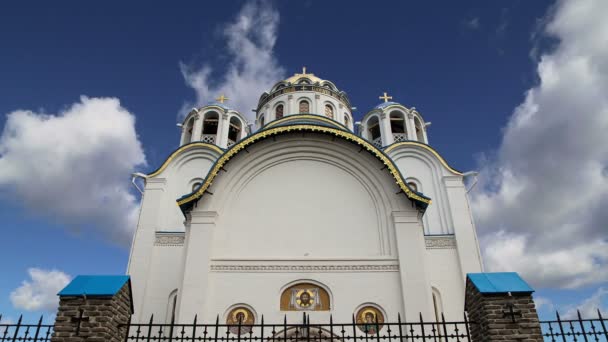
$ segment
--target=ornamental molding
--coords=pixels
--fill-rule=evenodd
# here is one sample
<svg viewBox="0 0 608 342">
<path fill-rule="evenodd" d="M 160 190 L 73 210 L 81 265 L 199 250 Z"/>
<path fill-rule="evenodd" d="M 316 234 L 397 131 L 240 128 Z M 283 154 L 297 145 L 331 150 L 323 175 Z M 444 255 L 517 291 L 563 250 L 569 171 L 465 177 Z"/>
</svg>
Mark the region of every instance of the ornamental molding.
<svg viewBox="0 0 608 342">
<path fill-rule="evenodd" d="M 156 232 L 154 246 L 183 246 L 185 241 L 185 233 L 179 232 L 163 233 L 165 232 Z"/>
<path fill-rule="evenodd" d="M 224 265 L 212 264 L 209 269 L 213 272 L 229 272 L 233 273 L 244 272 L 281 272 L 285 273 L 296 272 L 362 272 L 399 272 L 399 264 L 385 264 L 381 265 L 377 264 L 327 265 L 328 264 L 319 265 L 302 264 L 296 265 L 274 265 L 270 264 L 260 265 Z"/>
<path fill-rule="evenodd" d="M 456 249 L 456 241 L 454 236 L 425 236 L 426 249 Z"/>
</svg>

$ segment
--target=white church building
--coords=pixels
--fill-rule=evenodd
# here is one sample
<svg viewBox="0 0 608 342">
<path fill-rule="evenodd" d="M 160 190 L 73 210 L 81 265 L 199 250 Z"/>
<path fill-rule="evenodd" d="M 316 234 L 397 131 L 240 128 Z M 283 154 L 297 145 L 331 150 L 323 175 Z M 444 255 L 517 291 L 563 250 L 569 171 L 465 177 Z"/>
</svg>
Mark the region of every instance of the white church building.
<svg viewBox="0 0 608 342">
<path fill-rule="evenodd" d="M 255 124 L 249 124 L 242 114 L 230 108 L 228 99 L 222 96 L 216 102 L 192 110 L 183 120 L 180 146 L 153 172 L 144 176 L 145 185 L 139 221 L 131 249 L 128 268 L 132 283 L 135 321 L 146 322 L 153 313 L 155 321 L 191 322 L 196 314 L 199 322 L 228 322 L 259 323 L 263 314 L 265 322 L 282 322 L 285 315 L 291 323 L 300 320 L 304 310 L 313 322 L 328 322 L 331 314 L 335 322 L 350 322 L 354 314 L 357 321 L 396 321 L 398 313 L 402 320 L 435 319 L 443 312 L 447 320 L 461 320 L 463 315 L 466 273 L 482 272 L 482 263 L 462 172 L 455 169 L 430 145 L 427 133 L 428 124 L 417 110 L 394 102 L 384 92 L 383 101 L 366 114 L 360 122 L 354 122 L 348 97 L 331 82 L 304 71 L 277 83 L 259 98 Z"/>
</svg>

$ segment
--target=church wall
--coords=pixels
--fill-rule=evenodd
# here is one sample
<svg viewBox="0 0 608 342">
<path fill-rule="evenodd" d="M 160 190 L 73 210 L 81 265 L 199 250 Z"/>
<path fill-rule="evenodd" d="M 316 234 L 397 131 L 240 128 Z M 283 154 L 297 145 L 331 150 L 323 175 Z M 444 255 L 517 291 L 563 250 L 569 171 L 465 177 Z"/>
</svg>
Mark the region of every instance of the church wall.
<svg viewBox="0 0 608 342">
<path fill-rule="evenodd" d="M 464 280 L 461 273 L 461 269 L 457 251 L 454 246 L 450 248 L 437 248 L 427 249 L 426 258 L 427 270 L 431 286 L 437 290 L 440 296 L 441 307 L 440 308 L 444 313 L 446 320 L 451 320 L 453 321 L 462 320 L 464 309 Z"/>
<path fill-rule="evenodd" d="M 266 272 L 246 273 L 212 272 L 209 279 L 211 284 L 209 294 L 210 302 L 205 314 L 209 319 L 214 319 L 216 315 L 220 313 L 220 320 L 225 320 L 225 315 L 228 309 L 234 304 L 248 304 L 256 311 L 258 322 L 263 313 L 265 322 L 282 323 L 286 314 L 289 322 L 297 323 L 302 321 L 302 311 L 280 311 L 280 295 L 284 286 L 298 280 L 307 281 L 317 281 L 328 288 L 332 299 L 331 311 L 306 311 L 310 316 L 312 322 L 322 322 L 327 323 L 331 313 L 335 323 L 350 323 L 353 315 L 360 304 L 371 303 L 378 305 L 385 311 L 388 320 L 396 321 L 398 312 L 403 316 L 402 299 L 400 286 L 399 273 L 395 271 L 388 272 L 355 272 L 321 273 L 306 272 L 298 273 L 276 273 Z M 179 317 L 188 321 L 188 317 Z"/>
<path fill-rule="evenodd" d="M 182 277 L 181 272 L 182 258 L 181 248 L 175 247 L 168 248 L 155 246 L 158 232 L 183 232 L 185 219 L 175 201 L 179 197 L 192 190 L 192 179 L 200 179 L 204 177 L 219 154 L 205 147 L 193 147 L 174 156 L 164 170 L 158 174 L 146 180 L 145 194 L 142 198 L 140 218 L 134 239 L 127 272 L 133 278 L 133 292 L 135 308 L 135 314 L 143 318 L 153 312 L 157 318 L 166 312 L 166 301 L 169 294 L 168 289 L 178 287 Z"/>
<path fill-rule="evenodd" d="M 192 150 L 184 153 L 174 160 L 168 168 L 162 174 L 167 180 L 163 198 L 159 221 L 160 223 L 157 228 L 158 231 L 184 231 L 184 223 L 185 217 L 175 202 L 178 198 L 192 191 L 192 187 L 195 182 L 202 182 L 211 167 L 219 154 L 205 150 Z"/>
<path fill-rule="evenodd" d="M 399 190 L 392 177 L 375 157 L 348 142 L 315 133 L 296 133 L 258 142 L 232 158 L 209 190 L 213 195 L 206 194 L 192 211 L 193 223 L 189 229 L 196 240 L 187 241 L 187 263 L 182 284 L 186 298 L 180 298 L 180 321 L 204 310 L 209 320 L 238 302 L 250 305 L 258 311 L 277 318 L 284 314 L 278 311 L 279 288 L 297 279 L 311 279 L 341 290 L 343 297 L 336 297 L 336 314 L 349 319 L 355 308 L 367 301 L 377 302 L 388 314 L 404 313 L 401 269 L 398 264 L 392 215 L 394 211 L 409 212 L 416 221 L 417 214 L 411 203 Z M 269 272 L 263 267 L 247 273 L 224 271 L 254 265 L 277 263 L 299 268 L 301 264 L 312 265 L 308 272 Z M 340 268 L 344 264 L 367 265 L 373 272 L 340 270 L 314 273 L 318 261 Z M 425 257 L 421 254 L 405 253 L 409 256 L 405 262 L 413 266 Z M 217 271 L 217 262 L 229 263 L 222 271 Z M 203 273 L 208 267 L 213 271 L 207 276 Z"/>
<path fill-rule="evenodd" d="M 271 140 L 258 143 L 246 153 L 240 154 L 227 166 L 228 172 L 218 177 L 211 192 L 216 193 L 202 200 L 202 206 L 218 211 L 217 230 L 214 236 L 213 256 L 251 257 L 255 258 L 295 256 L 312 257 L 374 257 L 382 255 L 395 255 L 388 218 L 391 211 L 391 200 L 408 207 L 409 201 L 396 195 L 396 187 L 387 172 L 380 172 L 381 165 L 374 157 L 360 153 L 352 144 L 323 141 L 294 137 L 281 136 L 281 143 L 275 143 Z M 390 187 L 386 191 L 392 199 L 383 198 L 382 187 Z M 349 236 L 349 243 L 339 243 L 345 236 Z M 345 156 L 346 151 L 354 155 Z"/>
<path fill-rule="evenodd" d="M 419 190 L 426 196 L 431 198 L 432 202 L 426 210 L 423 220 L 425 235 L 444 234 L 454 234 L 453 223 L 450 216 L 448 207 L 447 198 L 442 180 L 445 174 L 444 168 L 438 161 L 434 160 L 435 156 L 430 156 L 414 147 L 402 147 L 390 151 L 389 154 L 406 179 L 411 176 L 421 186 Z"/>
<path fill-rule="evenodd" d="M 144 304 L 138 312 L 134 312 L 141 322 L 146 322 L 153 313 L 156 322 L 169 322 L 171 317 L 167 317 L 168 309 L 170 305 L 169 300 L 170 294 L 175 290 L 179 288 L 181 281 L 181 268 L 175 266 L 182 264 L 183 245 L 174 245 L 162 242 L 161 243 L 157 237 L 157 241 L 153 247 L 153 252 L 150 261 L 150 270 L 146 284 L 146 298 Z"/>
</svg>

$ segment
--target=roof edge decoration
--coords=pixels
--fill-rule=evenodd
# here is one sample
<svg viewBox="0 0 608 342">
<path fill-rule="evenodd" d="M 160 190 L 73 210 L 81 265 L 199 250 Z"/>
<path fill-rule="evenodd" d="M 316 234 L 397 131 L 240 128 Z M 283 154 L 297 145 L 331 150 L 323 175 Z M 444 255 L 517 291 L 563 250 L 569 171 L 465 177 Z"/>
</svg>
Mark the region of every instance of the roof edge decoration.
<svg viewBox="0 0 608 342">
<path fill-rule="evenodd" d="M 462 172 L 450 166 L 444 158 L 434 149 L 430 146 L 424 143 L 412 140 L 412 141 L 397 142 L 385 147 L 383 150 L 386 154 L 397 148 L 403 146 L 417 146 L 427 150 L 437 157 L 441 164 L 445 167 L 451 172 L 457 175 L 463 175 Z"/>
<path fill-rule="evenodd" d="M 292 121 L 307 120 L 320 121 L 331 125 L 341 129 L 351 131 L 347 127 L 340 123 L 334 120 L 327 118 L 323 116 L 312 114 L 293 114 L 284 117 L 280 119 L 274 120 L 267 124 L 265 128 L 273 127 L 278 125 L 282 125 Z"/>
<path fill-rule="evenodd" d="M 182 146 L 172 152 L 165 160 L 159 168 L 146 175 L 148 177 L 154 177 L 158 175 L 164 171 L 172 160 L 180 154 L 185 151 L 193 148 L 200 147 L 209 149 L 216 152 L 220 155 L 224 153 L 223 149 L 215 145 L 207 143 L 201 142 L 194 142 Z"/>
<path fill-rule="evenodd" d="M 376 147 L 366 140 L 352 133 L 342 129 L 312 124 L 297 124 L 287 125 L 264 129 L 246 138 L 234 145 L 219 157 L 208 173 L 203 182 L 194 192 L 185 195 L 177 199 L 177 203 L 184 214 L 193 206 L 194 202 L 202 197 L 207 191 L 220 171 L 229 160 L 250 145 L 260 140 L 263 140 L 269 137 L 289 132 L 306 131 L 320 133 L 337 136 L 360 146 L 365 149 L 382 162 L 395 180 L 400 189 L 409 199 L 413 200 L 418 208 L 423 211 L 431 203 L 431 199 L 421 194 L 410 189 L 401 173 L 392 160 L 381 150 Z"/>
</svg>

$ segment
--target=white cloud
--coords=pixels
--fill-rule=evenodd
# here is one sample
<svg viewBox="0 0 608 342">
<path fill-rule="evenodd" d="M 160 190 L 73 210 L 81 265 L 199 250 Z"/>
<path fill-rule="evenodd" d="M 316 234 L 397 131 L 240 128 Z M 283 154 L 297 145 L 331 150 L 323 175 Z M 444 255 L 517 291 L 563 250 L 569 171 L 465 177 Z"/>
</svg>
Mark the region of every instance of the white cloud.
<svg viewBox="0 0 608 342">
<path fill-rule="evenodd" d="M 0 189 L 6 200 L 13 197 L 23 204 L 35 215 L 43 215 L 77 230 L 92 228 L 114 242 L 128 245 L 136 224 L 139 207 L 138 201 L 129 191 L 129 176 L 136 166 L 145 164 L 145 157 L 134 127 L 135 117 L 114 98 L 91 98 L 83 97 L 78 101 L 56 115 L 23 110 L 18 110 L 8 114 L 6 123 L 0 139 Z"/>
<path fill-rule="evenodd" d="M 227 104 L 231 107 L 236 109 L 252 121 L 254 116 L 251 110 L 256 107 L 260 96 L 264 91 L 268 91 L 276 82 L 284 78 L 285 71 L 276 60 L 273 49 L 278 35 L 279 15 L 278 11 L 265 1 L 255 1 L 246 3 L 233 21 L 223 28 L 222 33 L 227 42 L 226 51 L 217 51 L 218 54 L 225 53 L 229 57 L 226 69 L 218 70 L 209 64 L 204 64 L 200 69 L 181 63 L 180 67 L 186 83 L 196 91 L 196 104 L 200 106 L 214 101 L 217 96 L 224 94 L 230 99 Z M 187 103 L 180 112 L 180 117 L 184 116 L 192 105 Z M 221 73 L 222 77 L 212 77 L 212 74 Z"/>
<path fill-rule="evenodd" d="M 608 117 L 608 22 L 604 19 L 608 10 L 608 2 L 603 0 L 559 1 L 547 21 L 544 33 L 558 39 L 559 43 L 555 49 L 541 56 L 537 68 L 539 84 L 527 91 L 525 101 L 516 108 L 507 125 L 496 158 L 483 166 L 478 187 L 472 198 L 478 229 L 482 239 L 486 265 L 489 271 L 510 270 L 521 272 L 525 278 L 537 286 L 546 287 L 571 288 L 608 281 L 608 243 L 606 234 L 608 225 Z"/>
<path fill-rule="evenodd" d="M 594 319 L 598 318 L 598 310 L 603 313 L 608 311 L 608 307 L 605 305 L 608 301 L 608 289 L 606 288 L 600 287 L 588 298 L 579 303 L 575 305 L 571 305 L 566 307 L 562 318 L 567 319 L 572 319 L 577 318 L 577 311 L 580 312 L 582 319 Z"/>
<path fill-rule="evenodd" d="M 464 23 L 466 27 L 473 30 L 478 30 L 476 29 L 480 28 L 480 21 L 479 17 L 474 17 L 468 20 Z"/>
<path fill-rule="evenodd" d="M 29 311 L 43 311 L 54 312 L 58 305 L 59 301 L 57 293 L 63 289 L 70 281 L 70 276 L 58 270 L 46 270 L 35 268 L 29 268 L 28 272 L 30 279 L 22 282 L 20 286 L 10 293 L 10 299 L 13 305 L 17 309 L 21 309 Z"/>
</svg>

